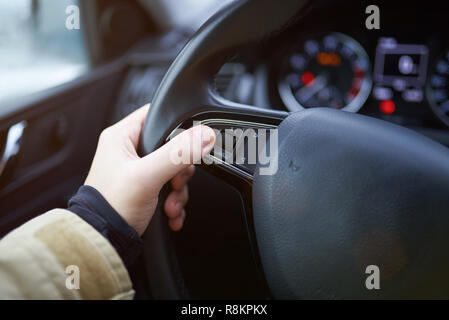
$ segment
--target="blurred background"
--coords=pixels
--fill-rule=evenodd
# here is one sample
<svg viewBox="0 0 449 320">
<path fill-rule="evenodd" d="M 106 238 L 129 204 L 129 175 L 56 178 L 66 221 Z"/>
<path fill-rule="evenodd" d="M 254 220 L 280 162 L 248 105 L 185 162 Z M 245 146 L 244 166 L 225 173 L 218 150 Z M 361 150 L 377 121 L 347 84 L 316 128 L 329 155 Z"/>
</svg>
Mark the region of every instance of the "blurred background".
<svg viewBox="0 0 449 320">
<path fill-rule="evenodd" d="M 44 89 L 69 81 L 85 72 L 88 67 L 88 58 L 81 30 L 66 30 L 65 23 L 67 15 L 63 14 L 67 6 L 78 3 L 74 0 L 64 0 L 60 1 L 48 0 L 16 0 L 14 1 L 0 1 L 0 8 L 0 64 L 0 101 L 11 99 L 15 97 L 24 95 Z"/>
<path fill-rule="evenodd" d="M 72 80 L 88 71 L 95 62 L 90 55 L 87 41 L 89 34 L 92 30 L 86 30 L 81 22 L 80 30 L 68 30 L 65 25 L 69 14 L 66 14 L 66 8 L 71 5 L 82 6 L 81 0 L 1 0 L 0 8 L 0 103 L 61 84 Z M 187 32 L 196 30 L 204 21 L 229 0 L 141 0 L 140 5 L 153 15 L 152 19 L 159 29 L 181 29 Z M 132 1 L 110 1 L 123 12 L 130 10 Z M 102 19 L 102 28 L 108 28 L 104 24 L 110 23 L 117 13 L 110 10 Z M 119 26 L 118 32 L 133 31 L 133 26 L 125 24 Z"/>
</svg>

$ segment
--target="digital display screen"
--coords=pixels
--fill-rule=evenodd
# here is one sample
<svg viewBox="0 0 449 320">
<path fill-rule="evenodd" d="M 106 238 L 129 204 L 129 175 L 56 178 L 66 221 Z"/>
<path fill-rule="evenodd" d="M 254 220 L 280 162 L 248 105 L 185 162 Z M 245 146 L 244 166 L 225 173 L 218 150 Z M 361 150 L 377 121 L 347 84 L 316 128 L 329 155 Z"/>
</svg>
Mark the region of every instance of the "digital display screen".
<svg viewBox="0 0 449 320">
<path fill-rule="evenodd" d="M 419 67 L 422 63 L 422 55 L 412 54 L 405 55 L 399 54 L 388 54 L 384 56 L 384 61 L 383 76 L 400 76 L 419 77 L 419 73 L 420 71 Z"/>
<path fill-rule="evenodd" d="M 394 85 L 396 81 L 402 82 L 404 86 L 411 87 L 419 87 L 425 84 L 428 55 L 428 49 L 425 45 L 411 44 L 397 44 L 394 39 L 384 39 L 380 41 L 376 51 L 376 57 L 374 75 L 376 84 L 383 85 Z"/>
</svg>

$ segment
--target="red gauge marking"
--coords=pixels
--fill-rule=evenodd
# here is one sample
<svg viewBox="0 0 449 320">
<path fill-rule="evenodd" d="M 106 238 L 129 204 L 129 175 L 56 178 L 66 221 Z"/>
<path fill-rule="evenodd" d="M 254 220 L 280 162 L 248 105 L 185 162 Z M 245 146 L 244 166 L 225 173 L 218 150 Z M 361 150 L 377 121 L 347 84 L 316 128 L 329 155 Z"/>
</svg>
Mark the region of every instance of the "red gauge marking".
<svg viewBox="0 0 449 320">
<path fill-rule="evenodd" d="M 356 67 L 354 69 L 354 78 L 363 79 L 365 77 L 365 73 L 363 69 Z"/>
<path fill-rule="evenodd" d="M 379 107 L 380 111 L 384 114 L 393 114 L 395 110 L 395 103 L 391 100 L 383 100 L 385 101 L 381 101 Z"/>
<path fill-rule="evenodd" d="M 312 86 L 314 82 L 315 78 L 312 72 L 307 71 L 303 73 L 301 79 L 304 85 L 308 86 Z"/>
<path fill-rule="evenodd" d="M 360 91 L 360 89 L 354 86 L 350 89 L 349 94 L 354 97 L 358 95 Z"/>
</svg>

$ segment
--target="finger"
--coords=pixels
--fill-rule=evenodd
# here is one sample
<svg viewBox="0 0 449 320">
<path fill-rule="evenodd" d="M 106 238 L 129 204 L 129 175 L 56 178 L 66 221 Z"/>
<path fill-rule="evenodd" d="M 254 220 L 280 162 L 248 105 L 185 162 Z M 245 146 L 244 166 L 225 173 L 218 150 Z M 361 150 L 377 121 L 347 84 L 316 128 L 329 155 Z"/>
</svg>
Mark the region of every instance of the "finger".
<svg viewBox="0 0 449 320">
<path fill-rule="evenodd" d="M 174 219 L 170 219 L 169 222 L 169 226 L 172 230 L 176 232 L 181 230 L 183 226 L 185 218 L 185 210 L 183 210 L 182 215 Z"/>
<path fill-rule="evenodd" d="M 171 180 L 171 183 L 173 190 L 179 191 L 183 190 L 182 189 L 192 177 L 195 171 L 195 167 L 194 165 L 190 165 L 190 166 L 179 173 Z"/>
<path fill-rule="evenodd" d="M 173 191 L 170 193 L 166 200 L 164 204 L 164 210 L 166 214 L 169 218 L 175 218 L 181 215 L 182 211 L 184 207 L 188 201 L 188 190 L 187 186 L 184 186 L 183 190 L 181 192 Z"/>
<path fill-rule="evenodd" d="M 143 167 L 142 171 L 148 175 L 145 177 L 161 185 L 167 182 L 177 174 L 192 164 L 200 163 L 202 157 L 208 154 L 213 147 L 215 140 L 215 133 L 211 128 L 201 125 L 192 128 L 181 133 L 154 152 L 140 159 L 141 164 Z"/>
</svg>

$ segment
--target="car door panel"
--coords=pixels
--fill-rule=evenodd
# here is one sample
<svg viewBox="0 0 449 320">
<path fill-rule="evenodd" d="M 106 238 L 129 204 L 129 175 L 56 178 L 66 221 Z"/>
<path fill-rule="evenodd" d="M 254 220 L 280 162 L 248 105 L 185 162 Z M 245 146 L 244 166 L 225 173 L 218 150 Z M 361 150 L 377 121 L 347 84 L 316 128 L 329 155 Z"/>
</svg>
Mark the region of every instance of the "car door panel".
<svg viewBox="0 0 449 320">
<path fill-rule="evenodd" d="M 34 95 L 34 101 L 28 98 L 29 102 L 17 102 L 21 105 L 10 108 L 11 112 L 0 119 L 0 132 L 6 132 L 12 125 L 26 120 L 26 127 L 23 133 L 18 154 L 8 163 L 0 179 L 0 235 L 3 235 L 13 228 L 34 216 L 51 208 L 65 206 L 67 200 L 84 179 L 95 151 L 98 135 L 108 123 L 108 117 L 113 106 L 126 71 L 125 64 L 121 61 L 117 61 L 93 71 L 79 79 L 59 87 Z"/>
</svg>

